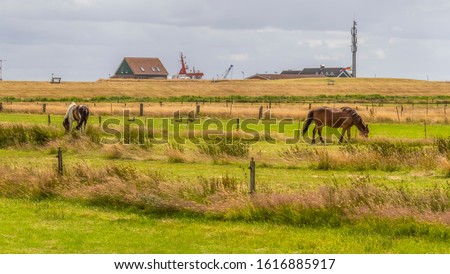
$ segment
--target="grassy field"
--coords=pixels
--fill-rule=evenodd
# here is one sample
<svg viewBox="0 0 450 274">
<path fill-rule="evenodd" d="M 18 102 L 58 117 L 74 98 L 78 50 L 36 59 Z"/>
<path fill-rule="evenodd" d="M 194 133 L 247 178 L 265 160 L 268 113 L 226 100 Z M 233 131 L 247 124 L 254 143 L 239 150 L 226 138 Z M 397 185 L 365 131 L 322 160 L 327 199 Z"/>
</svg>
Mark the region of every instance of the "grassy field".
<svg viewBox="0 0 450 274">
<path fill-rule="evenodd" d="M 48 102 L 46 113 L 42 113 L 42 102 L 20 102 L 12 100 L 12 104 L 5 102 L 0 117 L 0 246 L 3 253 L 450 253 L 450 127 L 443 104 L 404 104 L 403 113 L 399 113 L 400 104 L 373 105 L 353 102 L 328 102 L 335 107 L 347 105 L 354 107 L 370 125 L 370 139 L 364 139 L 353 129 L 351 143 L 337 144 L 338 130 L 326 129 L 326 145 L 309 145 L 309 139 L 294 139 L 309 109 L 309 103 L 288 103 L 272 104 L 272 118 L 277 118 L 270 127 L 262 120 L 255 120 L 245 129 L 237 130 L 235 124 L 218 132 L 216 127 L 205 126 L 212 117 L 221 126 L 237 119 L 255 118 L 260 104 L 216 102 L 201 104 L 202 111 L 195 123 L 173 123 L 173 112 L 179 110 L 185 122 L 188 112 L 195 108 L 195 103 L 183 102 L 145 102 L 145 115 L 152 123 L 143 123 L 145 117 L 138 117 L 139 102 L 88 102 L 93 112 L 86 133 L 64 134 L 61 124 L 67 102 Z M 156 92 L 149 96 L 177 96 L 176 92 L 191 95 L 196 88 L 202 96 L 233 95 L 245 88 L 263 91 L 276 96 L 283 87 L 289 94 L 302 95 L 306 88 L 321 95 L 325 89 L 338 89 L 345 86 L 349 94 L 395 93 L 399 97 L 403 92 L 434 101 L 437 95 L 448 95 L 445 83 L 404 80 L 356 79 L 339 80 L 330 88 L 323 78 L 306 81 L 261 82 L 257 81 L 230 81 L 215 83 L 204 81 L 139 81 L 127 82 L 99 81 L 95 83 L 65 83 L 61 84 L 6 82 L 0 83 L 0 97 L 18 96 L 20 89 L 27 92 L 26 99 L 41 95 L 50 98 L 63 98 L 62 92 L 74 92 L 76 97 L 90 98 L 85 91 L 101 96 L 118 96 L 122 87 L 137 97 L 148 91 Z M 249 163 L 252 156 L 256 162 L 256 194 L 249 195 Z M 105 122 L 119 122 L 110 127 L 121 134 L 114 144 L 105 144 L 115 136 L 105 131 Z M 63 150 L 64 174 L 58 174 L 56 156 L 58 148 Z M 125 120 L 121 114 L 128 108 L 132 113 Z M 280 120 L 292 118 L 291 122 L 280 127 Z M 367 93 L 358 89 L 364 85 L 368 87 Z M 52 120 L 48 126 L 48 113 Z M 139 125 L 145 125 L 140 133 Z"/>
<path fill-rule="evenodd" d="M 449 205 L 450 188 L 448 182 L 450 172 L 445 132 L 449 132 L 449 125 L 433 125 L 429 127 L 429 138 L 423 139 L 421 125 L 409 126 L 402 124 L 374 124 L 372 141 L 357 140 L 348 145 L 331 144 L 311 146 L 302 142 L 291 145 L 283 143 L 283 135 L 276 135 L 278 143 L 270 144 L 263 140 L 248 146 L 242 153 L 234 156 L 225 150 L 218 153 L 192 143 L 178 144 L 171 139 L 165 144 L 130 144 L 102 145 L 96 137 L 103 135 L 94 120 L 86 136 L 64 136 L 60 127 L 46 125 L 45 115 L 23 114 L 2 114 L 3 127 L 0 131 L 3 147 L 0 151 L 2 160 L 0 186 L 2 209 L 2 241 L 0 245 L 5 253 L 89 253 L 93 252 L 120 253 L 327 253 L 449 253 L 450 232 Z M 255 157 L 257 164 L 257 195 L 252 198 L 248 194 L 248 165 L 250 157 Z M 57 147 L 63 147 L 65 175 L 57 176 L 55 156 Z M 125 242 L 117 242 L 125 231 L 134 231 Z M 9 144 L 9 132 L 26 132 L 22 138 L 18 133 Z M 444 140 L 443 152 L 438 152 L 439 146 L 434 140 Z M 244 243 L 232 235 L 249 235 Z M 397 136 L 392 140 L 386 139 L 390 135 Z M 286 135 L 292 134 L 292 129 L 286 131 Z M 29 123 L 16 123 L 19 119 Z M 403 137 L 407 129 L 409 138 Z M 14 131 L 6 130 L 12 126 Z"/>
<path fill-rule="evenodd" d="M 416 223 L 382 222 L 370 221 L 353 225 L 344 225 L 338 229 L 326 227 L 300 227 L 265 222 L 255 223 L 206 220 L 188 216 L 146 214 L 144 215 L 55 200 L 35 201 L 0 198 L 0 217 L 2 221 L 0 244 L 3 253 L 76 253 L 165 254 L 172 253 L 185 254 L 208 253 L 212 254 L 223 253 L 265 254 L 282 253 L 403 253 L 448 253 L 449 240 L 443 240 L 439 237 L 448 237 L 448 228 L 437 226 L 427 226 Z M 411 234 L 417 228 L 423 232 L 418 235 Z"/>
<path fill-rule="evenodd" d="M 217 97 L 240 96 L 314 96 L 357 95 L 364 96 L 376 94 L 390 96 L 403 96 L 407 97 L 414 96 L 426 97 L 435 96 L 450 96 L 450 83 L 444 82 L 423 81 L 403 79 L 360 78 L 350 79 L 335 79 L 334 85 L 328 85 L 328 78 L 316 79 L 303 79 L 268 81 L 242 80 L 214 82 L 203 80 L 199 81 L 147 80 L 100 80 L 96 82 L 67 82 L 60 84 L 51 84 L 47 82 L 24 82 L 4 81 L 0 82 L 0 98 L 6 98 L 11 97 L 20 99 L 39 98 L 86 98 L 120 96 L 139 98 L 149 97 L 154 98 L 162 98 L 186 96 Z"/>
</svg>

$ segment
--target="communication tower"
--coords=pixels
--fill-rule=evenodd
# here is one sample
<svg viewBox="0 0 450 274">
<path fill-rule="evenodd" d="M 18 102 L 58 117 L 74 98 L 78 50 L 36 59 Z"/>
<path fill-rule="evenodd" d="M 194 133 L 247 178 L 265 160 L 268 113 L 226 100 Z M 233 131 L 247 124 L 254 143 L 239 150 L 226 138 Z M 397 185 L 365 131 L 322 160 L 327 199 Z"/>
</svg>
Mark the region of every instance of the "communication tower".
<svg viewBox="0 0 450 274">
<path fill-rule="evenodd" d="M 353 26 L 351 30 L 352 40 L 352 44 L 351 48 L 352 54 L 352 77 L 356 77 L 356 61 L 357 43 L 357 32 L 356 25 L 357 27 L 357 23 L 354 19 L 353 24 Z"/>
</svg>

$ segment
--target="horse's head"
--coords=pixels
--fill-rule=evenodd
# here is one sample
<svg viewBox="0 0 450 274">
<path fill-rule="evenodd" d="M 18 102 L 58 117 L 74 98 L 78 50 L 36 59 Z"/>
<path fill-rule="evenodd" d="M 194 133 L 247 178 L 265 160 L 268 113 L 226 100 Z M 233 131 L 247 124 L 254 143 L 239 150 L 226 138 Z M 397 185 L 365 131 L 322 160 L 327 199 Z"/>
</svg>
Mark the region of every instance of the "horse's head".
<svg viewBox="0 0 450 274">
<path fill-rule="evenodd" d="M 360 135 L 366 138 L 368 137 L 369 133 L 369 128 L 367 123 L 365 126 L 364 124 L 360 130 Z"/>
<path fill-rule="evenodd" d="M 70 131 L 70 124 L 68 120 L 69 119 L 64 119 L 63 121 L 63 125 L 66 131 L 66 133 Z"/>
</svg>

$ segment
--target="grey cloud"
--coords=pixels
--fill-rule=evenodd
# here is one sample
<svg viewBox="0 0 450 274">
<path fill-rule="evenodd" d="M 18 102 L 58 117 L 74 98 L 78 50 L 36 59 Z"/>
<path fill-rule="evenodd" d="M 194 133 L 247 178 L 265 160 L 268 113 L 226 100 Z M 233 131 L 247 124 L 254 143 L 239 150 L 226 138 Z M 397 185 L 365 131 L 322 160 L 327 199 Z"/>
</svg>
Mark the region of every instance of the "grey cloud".
<svg viewBox="0 0 450 274">
<path fill-rule="evenodd" d="M 161 58 L 172 75 L 179 70 L 178 55 L 181 50 L 187 55 L 189 64 L 203 70 L 209 79 L 221 74 L 230 64 L 234 64 L 237 79 L 243 70 L 246 76 L 258 72 L 272 72 L 290 68 L 297 69 L 324 64 L 328 66 L 348 66 L 351 61 L 349 33 L 354 16 L 358 22 L 359 38 L 359 75 L 364 76 L 416 77 L 424 79 L 428 73 L 432 78 L 447 79 L 445 64 L 450 57 L 447 53 L 450 31 L 446 27 L 450 21 L 448 17 L 450 6 L 446 1 L 385 1 L 330 0 L 322 2 L 286 0 L 276 2 L 264 0 L 237 1 L 177 0 L 154 1 L 134 0 L 127 1 L 107 0 L 0 0 L 0 58 L 7 59 L 4 70 L 4 79 L 46 79 L 51 72 L 63 74 L 72 80 L 95 80 L 113 73 L 123 56 L 155 56 Z"/>
</svg>

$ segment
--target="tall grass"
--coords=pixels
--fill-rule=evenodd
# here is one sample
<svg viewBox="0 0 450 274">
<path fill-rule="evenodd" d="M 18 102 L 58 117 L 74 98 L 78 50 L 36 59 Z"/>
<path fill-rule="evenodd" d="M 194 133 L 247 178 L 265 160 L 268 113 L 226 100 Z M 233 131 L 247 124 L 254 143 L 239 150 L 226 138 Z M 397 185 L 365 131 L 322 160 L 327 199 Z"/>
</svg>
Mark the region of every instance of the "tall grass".
<svg viewBox="0 0 450 274">
<path fill-rule="evenodd" d="M 29 144 L 30 145 L 37 145 L 41 146 L 46 144 L 51 141 L 61 137 L 63 135 L 62 131 L 54 127 L 48 126 L 33 125 L 15 124 L 0 124 L 0 147 L 21 146 Z"/>
<path fill-rule="evenodd" d="M 143 213 L 148 212 L 165 214 L 176 212 L 226 220 L 239 220 L 253 222 L 272 222 L 300 226 L 340 226 L 364 218 L 381 218 L 394 219 L 409 218 L 422 222 L 435 222 L 450 224 L 450 184 L 433 186 L 428 188 L 415 189 L 404 185 L 394 186 L 375 184 L 368 175 L 354 177 L 343 183 L 332 181 L 326 182 L 317 188 L 288 193 L 275 193 L 268 188 L 250 196 L 247 184 L 239 179 L 229 175 L 210 178 L 200 177 L 192 181 L 172 181 L 164 173 L 152 171 L 142 172 L 130 165 L 119 165 L 115 164 L 94 168 L 83 162 L 67 165 L 64 175 L 58 175 L 56 171 L 48 168 L 25 168 L 4 165 L 0 167 L 0 196 L 33 199 L 43 199 L 58 197 L 111 208 L 129 210 Z"/>
<path fill-rule="evenodd" d="M 450 137 L 446 138 L 439 138 L 435 139 L 434 144 L 434 146 L 440 154 L 445 155 L 446 155 L 449 160 L 450 158 Z"/>
<path fill-rule="evenodd" d="M 215 139 L 214 143 L 208 142 L 204 144 L 197 144 L 197 148 L 200 153 L 213 157 L 216 157 L 225 155 L 237 157 L 247 157 L 249 153 L 249 144 L 241 139 L 240 137 L 235 137 L 233 136 L 229 138 L 219 138 Z"/>
<path fill-rule="evenodd" d="M 448 165 L 449 155 L 449 142 L 445 139 L 436 139 L 433 141 L 404 141 L 400 140 L 392 141 L 381 139 L 371 139 L 373 140 L 356 143 L 352 143 L 340 146 L 338 150 L 331 150 L 325 147 L 306 147 L 297 145 L 285 148 L 279 152 L 280 157 L 291 160 L 293 159 L 300 162 L 305 162 L 310 164 L 311 168 L 322 170 L 355 170 L 359 171 L 370 170 L 395 171 L 405 169 L 424 169 L 433 170 L 440 167 L 443 168 Z"/>
</svg>

